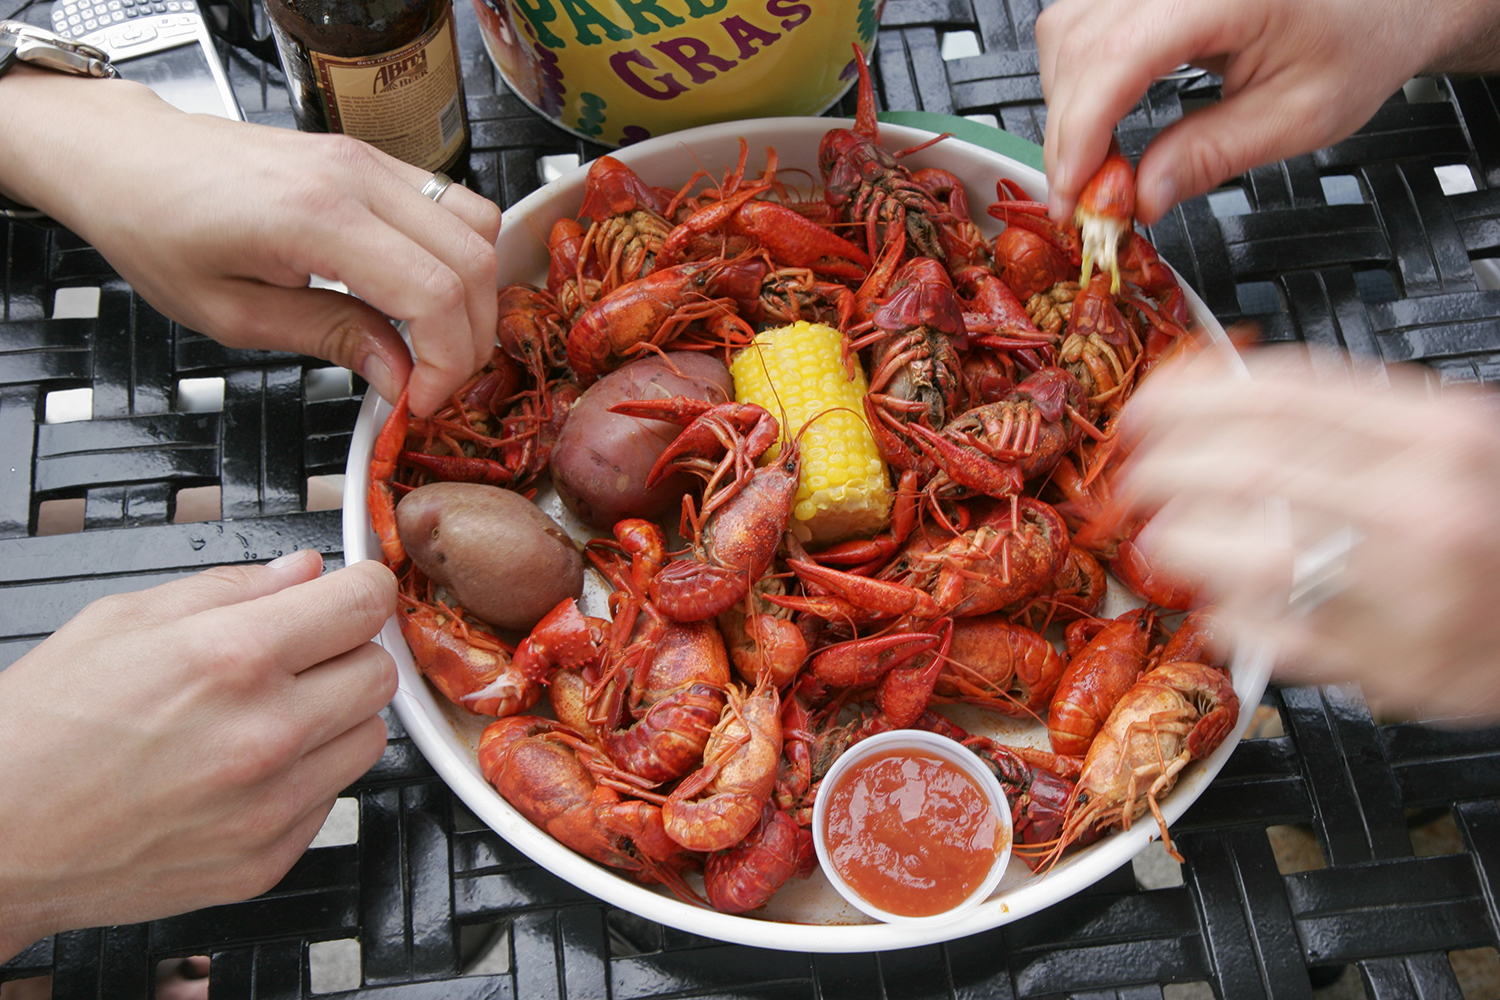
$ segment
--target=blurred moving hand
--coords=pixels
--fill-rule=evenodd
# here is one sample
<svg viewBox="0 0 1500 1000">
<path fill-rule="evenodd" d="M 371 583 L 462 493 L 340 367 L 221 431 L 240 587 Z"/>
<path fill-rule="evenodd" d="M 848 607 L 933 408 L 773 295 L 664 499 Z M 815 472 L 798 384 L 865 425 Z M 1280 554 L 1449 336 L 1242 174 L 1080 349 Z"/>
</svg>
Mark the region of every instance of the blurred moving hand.
<svg viewBox="0 0 1500 1000">
<path fill-rule="evenodd" d="M 264 893 L 281 878 L 317 834 L 339 791 L 360 777 L 384 752 L 386 726 L 377 714 L 396 690 L 396 669 L 388 653 L 370 641 L 392 612 L 396 579 L 381 564 L 366 561 L 322 577 L 318 553 L 302 550 L 266 566 L 220 567 L 148 590 L 97 600 L 27 655 L 0 673 L 0 943 L 0 963 L 38 938 L 71 928 L 137 922 Z"/>
<path fill-rule="evenodd" d="M 1062 0 L 1043 12 L 1035 25 L 1042 84 L 1048 107 L 1044 152 L 1054 219 L 1071 219 L 1079 191 L 1104 160 L 1112 129 L 1145 94 L 1152 80 L 1187 62 L 1223 75 L 1223 101 L 1190 114 L 1162 131 L 1149 145 L 1137 167 L 1137 216 L 1152 225 L 1176 203 L 1202 194 L 1257 165 L 1318 149 L 1351 134 L 1370 118 L 1383 102 L 1418 72 L 1480 72 L 1500 70 L 1500 51 L 1491 34 L 1500 23 L 1500 5 L 1488 0 L 1158 0 Z"/>
<path fill-rule="evenodd" d="M 1357 375 L 1335 382 L 1315 380 L 1313 372 L 1347 370 L 1343 357 L 1271 348 L 1246 352 L 1252 379 L 1213 368 L 1207 357 L 1159 368 L 1126 406 L 1126 434 L 1135 444 L 1119 485 L 1140 510 L 1161 510 L 1139 537 L 1143 549 L 1162 565 L 1205 577 L 1207 591 L 1221 606 L 1220 620 L 1239 641 L 1272 640 L 1279 651 L 1281 680 L 1321 683 L 1358 680 L 1371 695 L 1408 710 L 1463 715 L 1500 712 L 1500 412 L 1479 396 L 1429 392 L 1421 373 L 1392 368 L 1390 390 L 1378 391 Z M 1357 540 L 1331 579 L 1333 596 L 1302 614 L 1287 612 L 1295 559 L 1330 538 L 1346 537 L 1351 527 Z"/>
<path fill-rule="evenodd" d="M 44 211 L 89 241 L 158 311 L 229 346 L 291 351 L 317 356 L 361 374 L 384 397 L 393 401 L 410 377 L 412 411 L 428 415 L 491 356 L 495 337 L 498 206 L 456 184 L 435 203 L 419 193 L 430 174 L 344 136 L 309 134 L 180 113 L 142 86 L 128 81 L 81 79 L 18 66 L 0 82 L 0 193 Z M 313 274 L 343 282 L 356 296 L 307 287 Z M 409 320 L 414 361 L 385 316 Z"/>
</svg>

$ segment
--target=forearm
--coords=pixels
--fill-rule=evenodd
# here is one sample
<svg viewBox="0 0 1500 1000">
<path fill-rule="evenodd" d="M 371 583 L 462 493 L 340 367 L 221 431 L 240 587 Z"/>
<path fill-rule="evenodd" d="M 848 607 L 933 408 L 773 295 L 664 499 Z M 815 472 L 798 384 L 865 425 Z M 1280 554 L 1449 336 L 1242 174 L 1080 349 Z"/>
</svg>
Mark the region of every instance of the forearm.
<svg viewBox="0 0 1500 1000">
<path fill-rule="evenodd" d="M 0 77 L 0 195 L 41 210 L 77 231 L 80 220 L 99 207 L 90 205 L 91 185 L 86 181 L 88 165 L 104 163 L 116 144 L 130 140 L 116 131 L 120 122 L 146 114 L 179 114 L 142 85 L 125 80 L 104 80 L 66 75 L 21 65 Z"/>
<path fill-rule="evenodd" d="M 1423 10 L 1421 16 L 1430 20 L 1428 30 L 1434 33 L 1434 51 L 1438 53 L 1427 64 L 1424 71 L 1429 73 L 1486 75 L 1500 72 L 1500 3 L 1495 0 L 1450 0 Z"/>
</svg>

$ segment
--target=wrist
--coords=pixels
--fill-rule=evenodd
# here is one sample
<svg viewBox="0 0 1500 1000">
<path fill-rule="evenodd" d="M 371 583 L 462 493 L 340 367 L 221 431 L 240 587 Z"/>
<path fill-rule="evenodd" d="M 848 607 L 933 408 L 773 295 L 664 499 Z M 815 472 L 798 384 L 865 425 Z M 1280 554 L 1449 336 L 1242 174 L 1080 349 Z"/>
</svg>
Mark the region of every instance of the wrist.
<svg viewBox="0 0 1500 1000">
<path fill-rule="evenodd" d="M 1428 33 L 1431 42 L 1429 56 L 1424 63 L 1423 72 L 1434 74 L 1489 74 L 1500 71 L 1500 8 L 1488 0 L 1461 0 L 1455 3 L 1421 5 L 1414 13 L 1417 17 L 1433 19 L 1433 30 Z"/>
<path fill-rule="evenodd" d="M 18 64 L 0 77 L 0 195 L 45 213 L 76 229 L 73 209 L 88 192 L 87 166 L 106 153 L 105 130 L 138 107 L 149 108 L 151 104 L 171 110 L 144 86 L 124 80 L 74 76 Z"/>
</svg>

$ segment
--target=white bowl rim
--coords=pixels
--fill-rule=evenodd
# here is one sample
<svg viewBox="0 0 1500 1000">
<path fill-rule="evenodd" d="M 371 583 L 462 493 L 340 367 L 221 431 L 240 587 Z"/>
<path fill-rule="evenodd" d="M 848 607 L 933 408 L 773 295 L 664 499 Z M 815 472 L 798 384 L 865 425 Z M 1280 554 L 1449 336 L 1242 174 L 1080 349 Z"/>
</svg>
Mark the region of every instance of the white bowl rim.
<svg viewBox="0 0 1500 1000">
<path fill-rule="evenodd" d="M 839 777 L 856 764 L 882 751 L 902 750 L 927 752 L 956 766 L 978 784 L 1005 831 L 1005 843 L 994 859 L 984 880 L 963 900 L 948 910 L 925 916 L 913 916 L 897 914 L 869 902 L 850 886 L 834 866 L 826 844 L 828 795 L 820 795 L 815 802 L 812 830 L 816 853 L 824 874 L 840 895 L 867 915 L 888 923 L 917 926 L 946 923 L 958 918 L 984 901 L 995 891 L 1009 864 L 1013 843 L 1012 819 L 1008 799 L 997 778 L 978 756 L 960 743 L 943 734 L 909 729 L 881 733 L 863 740 L 844 751 L 824 775 L 822 787 L 831 792 L 837 788 Z"/>
<path fill-rule="evenodd" d="M 400 686 L 391 706 L 434 770 L 479 818 L 538 865 L 609 904 L 685 932 L 749 946 L 791 951 L 838 953 L 879 951 L 928 945 L 990 930 L 1070 897 L 1131 860 L 1155 838 L 1155 824 L 1137 823 L 1062 861 L 1050 874 L 997 899 L 989 899 L 959 919 L 926 927 L 897 924 L 806 924 L 719 913 L 661 895 L 576 854 L 525 820 L 482 779 L 470 752 L 457 753 L 452 729 L 442 716 L 428 709 L 434 695 L 412 665 L 409 652 L 393 616 L 378 638 L 397 661 Z M 771 139 L 780 147 L 789 139 L 813 142 L 830 128 L 853 127 L 853 120 L 828 118 L 763 118 L 711 125 L 650 139 L 609 153 L 627 164 L 677 147 L 689 154 L 693 144 L 746 138 Z M 351 439 L 342 520 L 346 562 L 379 557 L 378 546 L 373 546 L 366 504 L 368 460 L 375 436 L 391 406 L 368 391 Z M 1239 720 L 1217 751 L 1195 765 L 1202 776 L 1196 795 L 1173 794 L 1160 806 L 1169 823 L 1180 817 L 1220 770 L 1243 735 L 1268 679 L 1275 650 L 1266 642 L 1239 650 L 1231 669 L 1242 704 Z M 1004 155 L 963 142 L 967 155 L 979 155 L 1018 180 L 1034 196 L 1043 196 L 1047 187 L 1041 172 Z M 542 208 L 586 168 L 586 164 L 530 193 L 505 213 L 506 223 Z M 1193 289 L 1178 275 L 1192 315 L 1205 327 L 1212 340 L 1239 362 L 1222 328 Z M 931 140 L 936 134 L 919 128 L 881 123 L 882 145 L 894 149 Z M 908 161 L 920 164 L 930 149 Z"/>
</svg>

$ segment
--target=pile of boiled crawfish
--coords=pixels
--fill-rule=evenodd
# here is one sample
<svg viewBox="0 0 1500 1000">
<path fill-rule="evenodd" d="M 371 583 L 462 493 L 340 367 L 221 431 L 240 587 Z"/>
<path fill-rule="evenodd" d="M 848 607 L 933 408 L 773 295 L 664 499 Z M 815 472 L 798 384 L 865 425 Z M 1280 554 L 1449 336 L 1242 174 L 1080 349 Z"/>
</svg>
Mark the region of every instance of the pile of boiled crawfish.
<svg viewBox="0 0 1500 1000">
<path fill-rule="evenodd" d="M 869 78 L 862 58 L 857 124 L 828 131 L 819 148 L 822 198 L 800 200 L 777 179 L 774 151 L 759 179 L 745 178 L 745 156 L 719 183 L 701 173 L 678 192 L 653 187 L 611 156 L 593 162 L 579 218 L 555 223 L 546 290 L 518 284 L 502 289 L 496 358 L 431 419 L 410 416 L 401 402 L 378 440 L 371 469 L 371 518 L 404 588 L 399 620 L 420 668 L 451 700 L 498 719 L 482 733 L 478 764 L 500 794 L 539 827 L 588 858 L 727 912 L 751 911 L 816 863 L 808 830 L 821 776 L 846 746 L 875 733 L 914 726 L 967 744 L 998 775 L 1013 807 L 1016 853 L 1037 867 L 1151 810 L 1167 833 L 1157 802 L 1188 762 L 1212 752 L 1234 725 L 1239 706 L 1202 610 L 1187 616 L 1168 640 L 1161 621 L 1196 604 L 1192 583 L 1156 571 L 1133 543 L 1142 525 L 1115 512 L 1107 474 L 1122 455 L 1114 426 L 1132 390 L 1187 331 L 1186 300 L 1171 271 L 1133 227 L 1133 173 L 1117 146 L 1084 193 L 1077 226 L 1055 222 L 1013 182 L 1001 180 L 989 212 L 1007 226 L 991 241 L 972 222 L 963 185 L 944 169 L 909 169 L 880 145 Z M 514 646 L 444 598 L 403 556 L 392 508 L 408 488 L 433 479 L 479 481 L 526 493 L 547 469 L 550 449 L 582 389 L 624 362 L 663 347 L 733 353 L 761 329 L 801 320 L 834 325 L 870 373 L 866 415 L 880 450 L 899 481 L 889 533 L 810 552 L 788 530 L 801 459 L 793 434 L 771 464 L 755 462 L 780 433 L 774 415 L 753 404 L 677 400 L 623 404 L 620 411 L 686 425 L 657 467 L 698 471 L 706 489 L 685 501 L 685 551 L 671 553 L 661 525 L 629 518 L 583 552 L 611 587 L 609 620 L 585 615 L 573 599 L 559 604 Z M 968 733 L 932 707 L 956 702 L 1046 722 L 1052 753 Z M 1106 591 L 1105 566 L 1147 605 L 1113 619 L 1096 618 Z M 1066 626 L 1066 656 L 1040 631 Z M 554 718 L 524 714 L 546 694 Z M 684 876 L 702 870 L 702 894 Z"/>
</svg>

